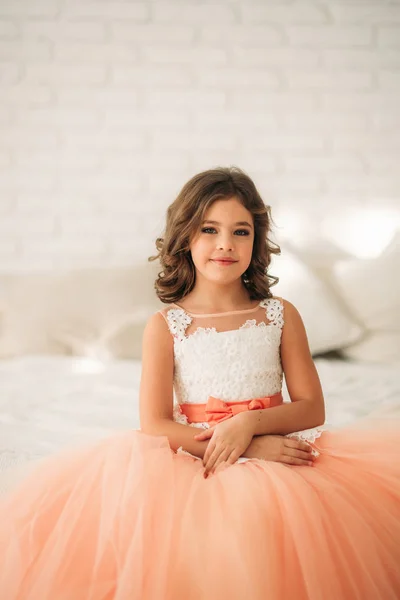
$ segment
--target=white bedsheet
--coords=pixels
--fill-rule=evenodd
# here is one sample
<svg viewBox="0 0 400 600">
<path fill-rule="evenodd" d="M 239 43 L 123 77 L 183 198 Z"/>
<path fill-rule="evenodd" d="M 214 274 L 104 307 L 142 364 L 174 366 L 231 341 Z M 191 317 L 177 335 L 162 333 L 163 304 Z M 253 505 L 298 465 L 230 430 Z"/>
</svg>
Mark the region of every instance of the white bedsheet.
<svg viewBox="0 0 400 600">
<path fill-rule="evenodd" d="M 139 429 L 138 401 L 141 365 L 139 361 L 128 361 L 118 360 L 104 364 L 83 358 L 52 356 L 27 356 L 20 358 L 0 361 L 0 470 L 23 462 L 32 457 L 40 457 L 53 453 L 67 444 L 100 438 L 119 430 Z M 315 359 L 325 395 L 327 424 L 332 425 L 346 425 L 374 411 L 397 414 L 400 409 L 400 380 L 397 366 L 369 365 L 336 360 Z M 284 385 L 284 399 L 289 398 Z"/>
</svg>

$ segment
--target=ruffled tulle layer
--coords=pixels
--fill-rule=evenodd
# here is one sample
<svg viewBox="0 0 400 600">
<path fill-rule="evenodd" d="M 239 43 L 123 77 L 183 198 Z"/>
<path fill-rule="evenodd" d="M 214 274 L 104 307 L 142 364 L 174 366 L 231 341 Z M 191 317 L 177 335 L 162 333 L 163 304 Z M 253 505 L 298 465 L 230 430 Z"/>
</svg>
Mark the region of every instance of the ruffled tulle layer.
<svg viewBox="0 0 400 600">
<path fill-rule="evenodd" d="M 240 600 L 247 598 L 254 600 L 398 600 L 400 595 L 400 466 L 398 445 L 399 429 L 383 424 L 372 428 L 351 428 L 325 432 L 315 443 L 320 455 L 314 466 L 289 466 L 279 463 L 256 460 L 221 468 L 204 480 L 202 462 L 171 450 L 166 437 L 149 436 L 138 431 L 118 433 L 85 447 L 70 449 L 41 463 L 2 499 L 0 507 L 0 597 L 9 600 Z"/>
</svg>

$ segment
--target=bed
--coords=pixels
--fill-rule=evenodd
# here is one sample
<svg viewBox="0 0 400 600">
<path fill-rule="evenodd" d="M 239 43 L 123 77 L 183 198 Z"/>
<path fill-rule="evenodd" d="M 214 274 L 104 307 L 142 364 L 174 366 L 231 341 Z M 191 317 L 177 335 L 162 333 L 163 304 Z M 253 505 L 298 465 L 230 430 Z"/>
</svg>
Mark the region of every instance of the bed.
<svg viewBox="0 0 400 600">
<path fill-rule="evenodd" d="M 82 357 L 34 355 L 0 361 L 1 394 L 0 399 L 0 471 L 23 464 L 32 459 L 44 457 L 60 450 L 66 445 L 95 440 L 119 430 L 140 429 L 138 403 L 141 364 L 139 360 L 119 360 L 103 361 Z M 400 380 L 397 367 L 393 365 L 374 365 L 339 359 L 316 358 L 315 362 L 323 387 L 326 404 L 326 423 L 328 427 L 348 424 L 372 413 L 392 415 L 400 413 Z M 283 388 L 284 400 L 289 401 L 285 384 Z"/>
</svg>

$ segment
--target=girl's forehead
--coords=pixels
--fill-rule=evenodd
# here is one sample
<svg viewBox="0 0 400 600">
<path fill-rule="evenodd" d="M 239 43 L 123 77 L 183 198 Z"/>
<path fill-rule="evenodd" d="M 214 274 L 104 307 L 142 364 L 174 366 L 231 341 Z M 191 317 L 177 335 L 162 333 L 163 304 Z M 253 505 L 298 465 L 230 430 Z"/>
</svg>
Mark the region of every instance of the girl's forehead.
<svg viewBox="0 0 400 600">
<path fill-rule="evenodd" d="M 223 218 L 230 220 L 234 217 L 252 218 L 251 212 L 247 210 L 239 200 L 235 198 L 217 200 L 206 210 L 204 215 L 204 219 L 214 219 Z"/>
</svg>

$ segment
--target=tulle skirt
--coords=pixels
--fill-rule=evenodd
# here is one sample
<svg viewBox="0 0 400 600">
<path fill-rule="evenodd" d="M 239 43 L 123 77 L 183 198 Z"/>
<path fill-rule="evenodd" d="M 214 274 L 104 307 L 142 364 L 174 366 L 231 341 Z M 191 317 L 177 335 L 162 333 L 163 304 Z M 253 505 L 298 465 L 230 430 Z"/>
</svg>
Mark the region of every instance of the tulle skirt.
<svg viewBox="0 0 400 600">
<path fill-rule="evenodd" d="M 202 462 L 188 455 L 172 452 L 166 437 L 151 436 L 136 430 L 116 433 L 102 440 L 64 451 L 35 465 L 0 501 L 0 598 L 7 600 L 264 600 L 396 600 L 400 598 L 400 476 L 399 428 L 387 422 L 370 428 L 350 427 L 324 433 L 314 444 L 320 455 L 313 466 L 290 466 L 280 463 L 255 459 L 229 466 L 222 465 L 205 480 Z"/>
</svg>

